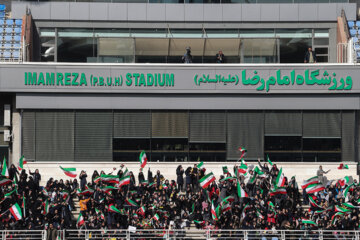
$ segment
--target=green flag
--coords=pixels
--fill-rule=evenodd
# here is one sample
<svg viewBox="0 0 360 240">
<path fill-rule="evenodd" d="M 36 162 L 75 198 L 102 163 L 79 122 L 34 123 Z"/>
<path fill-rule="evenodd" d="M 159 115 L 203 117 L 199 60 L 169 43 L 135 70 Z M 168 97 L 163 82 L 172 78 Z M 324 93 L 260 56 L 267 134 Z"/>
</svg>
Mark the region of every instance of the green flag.
<svg viewBox="0 0 360 240">
<path fill-rule="evenodd" d="M 268 155 L 267 156 L 267 160 L 270 165 L 273 166 L 273 164 L 270 159 Z"/>
</svg>

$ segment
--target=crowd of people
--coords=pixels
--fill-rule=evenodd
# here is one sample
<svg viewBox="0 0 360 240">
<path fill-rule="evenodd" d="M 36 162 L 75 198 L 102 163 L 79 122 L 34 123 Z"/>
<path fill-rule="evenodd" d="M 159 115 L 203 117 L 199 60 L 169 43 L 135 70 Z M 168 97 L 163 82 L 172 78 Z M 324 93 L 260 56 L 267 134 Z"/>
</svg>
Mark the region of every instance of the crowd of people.
<svg viewBox="0 0 360 240">
<path fill-rule="evenodd" d="M 66 181 L 50 178 L 44 187 L 40 185 L 41 176 L 38 170 L 32 171 L 23 169 L 19 172 L 13 164 L 10 168 L 8 178 L 2 177 L 12 181 L 1 181 L 0 204 L 0 229 L 22 229 L 37 230 L 48 229 L 52 231 L 58 229 L 100 229 L 105 232 L 111 229 L 126 229 L 130 226 L 140 229 L 188 229 L 193 222 L 200 229 L 317 229 L 358 230 L 360 219 L 360 187 L 356 179 L 346 178 L 329 181 L 323 175 L 327 173 L 323 170 L 300 186 L 298 186 L 295 177 L 286 177 L 276 164 L 264 163 L 248 163 L 244 161 L 237 163 L 231 171 L 224 167 L 222 176 L 217 179 L 212 178 L 211 169 L 206 169 L 206 163 L 184 168 L 180 164 L 176 170 L 177 180 L 167 180 L 158 170 L 154 176 L 150 168 L 146 175 L 141 170 L 137 177 L 123 165 L 109 173 L 94 171 L 90 176 L 83 170 L 76 179 Z M 74 202 L 78 197 L 80 204 L 80 215 L 76 222 L 71 213 L 75 209 Z M 22 219 L 17 219 L 9 209 L 17 203 L 22 211 Z M 203 179 L 210 182 L 204 186 Z M 309 208 L 303 207 L 308 204 Z"/>
</svg>

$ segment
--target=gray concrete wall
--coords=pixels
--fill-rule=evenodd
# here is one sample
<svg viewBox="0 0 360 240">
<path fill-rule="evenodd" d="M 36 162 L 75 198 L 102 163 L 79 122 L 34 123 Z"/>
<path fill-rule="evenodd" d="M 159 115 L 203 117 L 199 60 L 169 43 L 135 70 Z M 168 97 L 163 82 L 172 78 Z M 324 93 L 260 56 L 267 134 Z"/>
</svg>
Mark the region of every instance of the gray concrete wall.
<svg viewBox="0 0 360 240">
<path fill-rule="evenodd" d="M 341 10 L 344 9 L 348 20 L 356 20 L 356 3 L 300 4 L 156 4 L 134 3 L 111 3 L 77 2 L 24 2 L 12 1 L 12 18 L 21 18 L 29 8 L 35 20 L 94 21 L 163 22 L 321 22 L 328 21 L 335 22 L 337 16 L 340 16 Z"/>
</svg>

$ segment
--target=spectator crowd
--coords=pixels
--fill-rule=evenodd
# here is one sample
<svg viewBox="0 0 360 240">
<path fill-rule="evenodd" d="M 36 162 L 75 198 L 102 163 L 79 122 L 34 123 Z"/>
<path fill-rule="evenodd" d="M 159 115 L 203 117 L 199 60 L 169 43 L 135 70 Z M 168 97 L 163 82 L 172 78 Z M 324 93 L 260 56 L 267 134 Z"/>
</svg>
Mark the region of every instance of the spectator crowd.
<svg viewBox="0 0 360 240">
<path fill-rule="evenodd" d="M 318 175 L 305 181 L 299 187 L 294 177 L 285 176 L 281 168 L 269 161 L 264 163 L 247 163 L 243 160 L 230 169 L 223 167 L 223 175 L 216 180 L 210 169 L 206 169 L 206 164 L 201 163 L 185 169 L 181 164 L 176 169 L 177 181 L 165 179 L 159 170 L 153 175 L 150 167 L 146 175 L 140 170 L 137 177 L 122 164 L 119 169 L 109 173 L 95 171 L 90 175 L 83 171 L 75 178 L 66 181 L 50 178 L 44 187 L 40 185 L 41 175 L 37 169 L 33 172 L 24 169 L 20 171 L 12 164 L 7 177 L 1 176 L 0 209 L 0 229 L 27 229 L 31 230 L 56 229 L 100 229 L 105 232 L 109 229 L 126 229 L 130 226 L 140 229 L 188 229 L 193 222 L 198 229 L 291 229 L 306 230 L 313 229 L 336 230 L 358 230 L 360 219 L 360 187 L 356 179 L 344 176 L 342 179 L 328 180 L 324 177 L 325 171 L 318 171 Z M 75 208 L 74 201 L 78 197 L 80 206 L 80 214 L 77 220 L 71 215 Z M 10 209 L 15 205 L 19 205 L 22 217 L 18 219 Z"/>
</svg>

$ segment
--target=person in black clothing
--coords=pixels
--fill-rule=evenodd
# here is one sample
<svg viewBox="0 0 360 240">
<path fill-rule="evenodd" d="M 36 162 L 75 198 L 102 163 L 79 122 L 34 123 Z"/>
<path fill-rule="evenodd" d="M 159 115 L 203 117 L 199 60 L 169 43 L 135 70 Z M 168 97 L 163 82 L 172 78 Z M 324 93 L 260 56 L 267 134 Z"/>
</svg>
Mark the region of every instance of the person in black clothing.
<svg viewBox="0 0 360 240">
<path fill-rule="evenodd" d="M 17 175 L 19 175 L 19 173 L 17 169 L 14 164 L 11 164 L 9 171 L 9 179 L 13 180 L 14 178 L 15 177 L 16 177 L 16 181 L 18 181 Z"/>
<path fill-rule="evenodd" d="M 143 183 L 144 181 L 145 183 L 145 178 L 143 173 L 141 168 L 138 175 L 139 184 Z"/>
<path fill-rule="evenodd" d="M 316 63 L 317 61 L 317 59 L 315 51 L 314 52 L 310 46 L 308 49 L 308 51 L 306 51 L 304 59 L 304 63 Z"/>
<path fill-rule="evenodd" d="M 81 191 L 84 191 L 85 189 L 85 187 L 87 183 L 87 176 L 86 172 L 82 170 L 79 177 L 80 181 L 80 185 Z"/>
<path fill-rule="evenodd" d="M 37 187 L 38 190 L 41 179 L 41 176 L 38 169 L 36 169 L 35 172 L 32 173 L 29 169 L 29 173 L 33 178 L 33 180 Z"/>
<path fill-rule="evenodd" d="M 216 54 L 215 59 L 216 57 L 216 63 L 224 63 L 225 61 L 225 57 L 222 51 L 221 50 Z"/>
<path fill-rule="evenodd" d="M 184 170 L 181 165 L 179 165 L 176 170 L 177 178 L 177 183 L 179 191 L 183 191 L 184 180 L 183 176 L 184 172 Z"/>
</svg>

